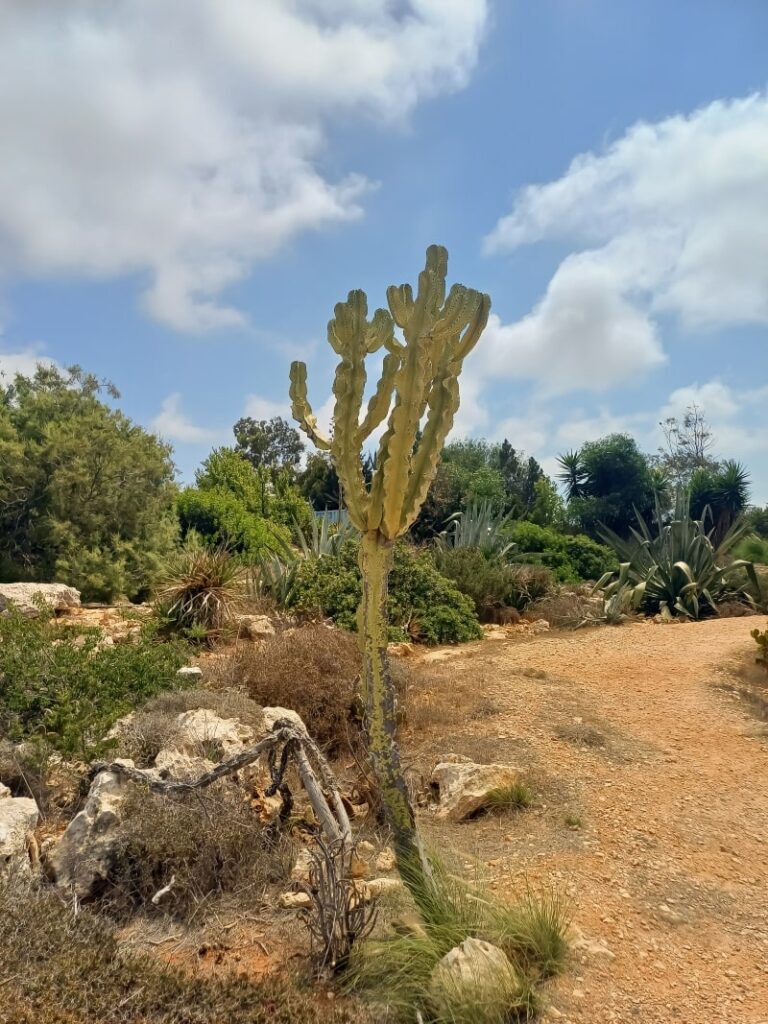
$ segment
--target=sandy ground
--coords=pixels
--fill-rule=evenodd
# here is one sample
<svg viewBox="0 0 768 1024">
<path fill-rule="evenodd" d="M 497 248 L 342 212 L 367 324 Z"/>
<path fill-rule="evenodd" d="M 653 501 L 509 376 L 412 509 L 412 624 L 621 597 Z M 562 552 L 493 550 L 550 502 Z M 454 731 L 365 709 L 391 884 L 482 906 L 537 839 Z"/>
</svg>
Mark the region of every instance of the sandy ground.
<svg viewBox="0 0 768 1024">
<path fill-rule="evenodd" d="M 498 895 L 519 891 L 522 884 L 553 885 L 568 898 L 578 943 L 567 971 L 550 988 L 544 1021 L 577 1024 L 620 1022 L 703 1024 L 768 1024 L 768 732 L 734 696 L 715 685 L 750 654 L 749 629 L 757 620 L 736 618 L 665 626 L 642 623 L 544 636 L 531 640 L 487 641 L 454 651 L 429 654 L 412 693 L 413 719 L 403 740 L 413 779 L 425 777 L 439 754 L 451 751 L 482 761 L 501 761 L 521 766 L 536 792 L 535 807 L 454 826 L 439 824 L 425 812 L 427 834 L 436 847 L 456 847 L 481 865 Z"/>
</svg>

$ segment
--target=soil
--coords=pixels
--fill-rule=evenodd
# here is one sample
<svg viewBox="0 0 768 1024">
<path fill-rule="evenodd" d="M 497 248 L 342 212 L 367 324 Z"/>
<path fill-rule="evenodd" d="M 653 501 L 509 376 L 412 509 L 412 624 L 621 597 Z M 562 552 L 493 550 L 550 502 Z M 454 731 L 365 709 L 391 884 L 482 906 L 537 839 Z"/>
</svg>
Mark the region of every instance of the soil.
<svg viewBox="0 0 768 1024">
<path fill-rule="evenodd" d="M 571 963 L 549 989 L 543 1021 L 576 1024 L 637 1021 L 646 1024 L 768 1024 L 768 730 L 750 711 L 750 704 L 728 689 L 752 653 L 749 628 L 756 621 L 736 618 L 664 626 L 645 622 L 527 638 L 498 639 L 417 658 L 404 750 L 415 789 L 422 787 L 439 755 L 454 751 L 480 761 L 518 764 L 537 796 L 529 810 L 487 816 L 458 826 L 439 823 L 426 810 L 423 815 L 428 840 L 438 849 L 457 848 L 468 864 L 475 860 L 499 897 L 512 897 L 527 885 L 555 887 L 569 902 L 575 946 Z"/>
</svg>

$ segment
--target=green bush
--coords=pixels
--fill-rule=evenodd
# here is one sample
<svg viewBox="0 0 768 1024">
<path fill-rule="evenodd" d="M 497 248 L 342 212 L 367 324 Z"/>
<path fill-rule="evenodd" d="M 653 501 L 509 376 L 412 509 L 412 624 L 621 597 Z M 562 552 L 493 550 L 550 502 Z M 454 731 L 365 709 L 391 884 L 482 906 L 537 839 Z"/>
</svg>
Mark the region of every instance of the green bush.
<svg viewBox="0 0 768 1024">
<path fill-rule="evenodd" d="M 394 638 L 406 634 L 414 639 L 430 644 L 464 642 L 478 638 L 481 634 L 471 600 L 461 593 L 454 584 L 437 570 L 428 552 L 418 550 L 405 543 L 399 543 L 395 545 L 394 563 L 390 579 L 388 609 L 391 634 Z M 341 547 L 338 554 L 303 560 L 297 567 L 293 586 L 289 596 L 289 606 L 299 613 L 330 617 L 341 627 L 352 630 L 356 629 L 356 613 L 361 595 L 361 579 L 358 563 L 358 541 L 349 539 Z"/>
<path fill-rule="evenodd" d="M 262 554 L 272 551 L 281 551 L 290 544 L 291 534 L 287 527 L 267 520 L 249 511 L 241 499 L 231 491 L 216 489 L 187 488 L 178 496 L 177 509 L 183 537 L 193 530 L 211 547 L 225 547 L 234 553 L 242 554 L 248 561 L 254 561 Z"/>
<path fill-rule="evenodd" d="M 476 547 L 438 548 L 433 555 L 439 571 L 454 582 L 458 589 L 472 600 L 479 620 L 484 622 L 497 621 L 504 608 L 513 608 L 519 611 L 526 609 L 534 601 L 543 597 L 551 590 L 552 580 L 550 570 L 545 567 L 504 562 L 497 557 L 489 556 Z"/>
<path fill-rule="evenodd" d="M 761 537 L 754 533 L 740 542 L 734 549 L 734 556 L 739 559 L 744 559 L 751 562 L 762 565 L 768 565 L 768 540 Z"/>
<path fill-rule="evenodd" d="M 101 752 L 105 746 L 103 738 L 113 723 L 152 695 L 179 684 L 177 672 L 188 656 L 187 646 L 177 642 L 161 643 L 152 627 L 146 627 L 133 642 L 102 647 L 99 630 L 76 631 L 56 624 L 43 616 L 28 620 L 16 611 L 0 617 L 0 732 L 15 741 L 39 739 L 60 752 L 87 760 Z"/>
<path fill-rule="evenodd" d="M 529 556 L 531 562 L 544 565 L 551 569 L 558 582 L 572 583 L 584 580 L 597 580 L 606 572 L 617 568 L 616 558 L 610 548 L 594 541 L 582 534 L 568 535 L 525 521 L 516 521 L 508 527 L 508 537 L 514 543 L 516 554 Z"/>
</svg>

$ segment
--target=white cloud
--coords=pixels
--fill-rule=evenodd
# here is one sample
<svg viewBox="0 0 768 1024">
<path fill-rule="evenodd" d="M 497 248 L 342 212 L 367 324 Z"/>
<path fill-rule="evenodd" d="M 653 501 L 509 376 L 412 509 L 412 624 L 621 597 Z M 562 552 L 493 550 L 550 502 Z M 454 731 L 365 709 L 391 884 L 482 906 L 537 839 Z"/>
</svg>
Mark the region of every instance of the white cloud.
<svg viewBox="0 0 768 1024">
<path fill-rule="evenodd" d="M 182 401 L 180 393 L 174 392 L 163 400 L 159 414 L 152 421 L 149 428 L 166 440 L 184 443 L 210 443 L 217 439 L 218 431 L 195 425 L 182 411 Z"/>
<path fill-rule="evenodd" d="M 582 249 L 566 258 L 556 271 L 540 304 L 524 319 L 512 325 L 496 324 L 496 352 L 488 361 L 490 371 L 507 350 L 525 375 L 535 377 L 552 391 L 609 387 L 659 365 L 664 360 L 653 317 L 661 313 L 674 314 L 688 331 L 768 322 L 768 93 L 728 102 L 716 102 L 689 115 L 672 117 L 655 124 L 638 123 L 603 152 L 580 154 L 558 181 L 526 187 L 486 240 L 486 252 L 498 253 L 543 240 L 566 240 Z"/>
<path fill-rule="evenodd" d="M 15 352 L 0 351 L 0 383 L 11 383 L 17 373 L 26 376 L 33 375 L 38 365 L 53 366 L 58 365 L 54 360 L 42 354 L 38 347 L 34 346 Z"/>
<path fill-rule="evenodd" d="M 241 313 L 221 302 L 224 289 L 298 233 L 361 216 L 360 199 L 370 184 L 354 173 L 332 178 L 319 163 L 329 122 L 354 116 L 391 123 L 406 117 L 418 101 L 464 85 L 474 64 L 487 16 L 487 0 L 218 0 L 137 0 L 106 3 L 101 0 L 6 0 L 0 7 L 0 133 L 4 141 L 0 170 L 0 268 L 18 274 L 141 275 L 147 282 L 143 303 L 155 318 L 186 331 L 241 324 Z"/>
<path fill-rule="evenodd" d="M 245 407 L 243 415 L 258 420 L 267 420 L 278 416 L 291 422 L 290 406 L 286 401 L 274 400 L 251 394 L 246 397 Z"/>
</svg>

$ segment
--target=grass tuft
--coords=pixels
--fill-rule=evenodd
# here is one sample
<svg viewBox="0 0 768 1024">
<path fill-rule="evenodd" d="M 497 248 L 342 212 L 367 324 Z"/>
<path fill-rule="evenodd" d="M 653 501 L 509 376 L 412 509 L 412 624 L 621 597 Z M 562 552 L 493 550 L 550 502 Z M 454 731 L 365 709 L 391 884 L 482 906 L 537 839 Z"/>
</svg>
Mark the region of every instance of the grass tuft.
<svg viewBox="0 0 768 1024">
<path fill-rule="evenodd" d="M 532 807 L 534 800 L 534 795 L 531 789 L 525 782 L 517 781 L 505 786 L 501 786 L 493 790 L 488 794 L 487 801 L 488 810 L 499 813 L 507 811 L 517 811 Z"/>
</svg>

